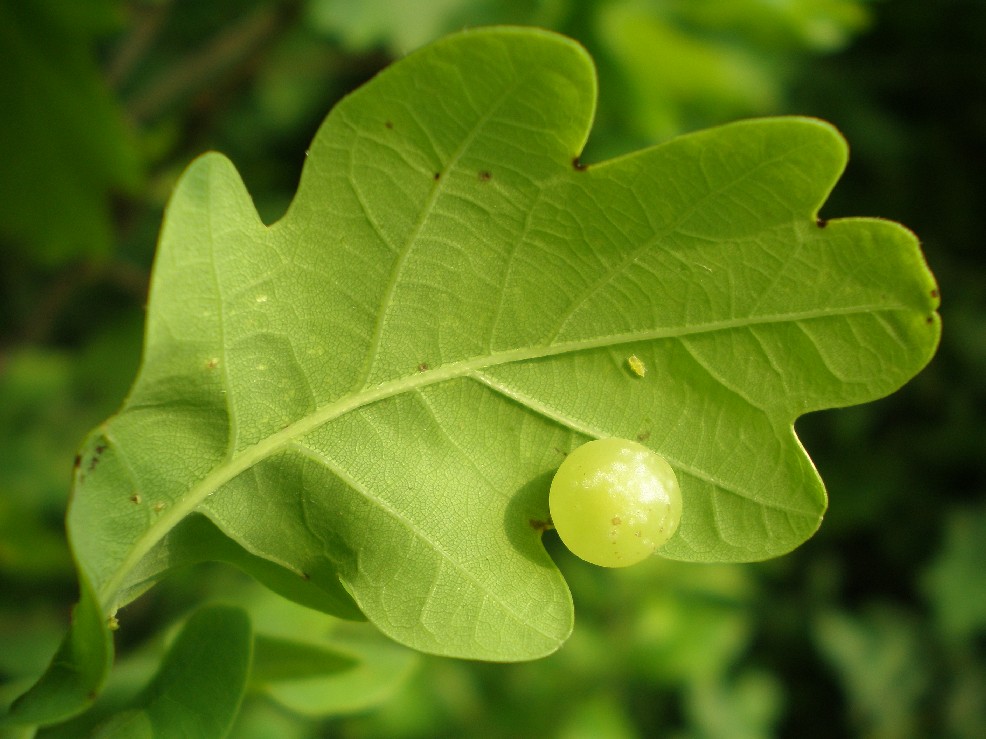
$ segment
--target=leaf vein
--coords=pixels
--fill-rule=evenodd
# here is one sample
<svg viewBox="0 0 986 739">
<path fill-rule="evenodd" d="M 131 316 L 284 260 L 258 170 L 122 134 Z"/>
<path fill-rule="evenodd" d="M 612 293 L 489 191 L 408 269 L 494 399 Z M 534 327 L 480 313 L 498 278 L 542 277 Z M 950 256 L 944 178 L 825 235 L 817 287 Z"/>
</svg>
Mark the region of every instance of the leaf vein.
<svg viewBox="0 0 986 739">
<path fill-rule="evenodd" d="M 442 546 L 425 531 L 417 526 L 400 511 L 374 493 L 353 477 L 340 465 L 323 452 L 309 447 L 299 442 L 294 442 L 295 448 L 301 453 L 326 467 L 343 482 L 381 511 L 398 522 L 420 541 L 440 557 L 441 561 L 450 566 L 475 586 L 478 590 L 497 604 L 504 613 L 526 628 L 531 628 L 552 640 L 553 636 L 540 630 L 519 614 L 507 603 L 490 590 L 471 572 L 458 563 Z"/>
</svg>

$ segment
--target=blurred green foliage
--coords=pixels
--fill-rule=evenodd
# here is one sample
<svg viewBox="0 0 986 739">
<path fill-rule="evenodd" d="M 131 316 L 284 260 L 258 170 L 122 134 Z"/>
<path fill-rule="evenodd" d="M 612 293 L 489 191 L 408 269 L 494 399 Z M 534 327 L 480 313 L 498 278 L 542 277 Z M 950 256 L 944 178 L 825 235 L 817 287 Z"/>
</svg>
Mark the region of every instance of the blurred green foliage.
<svg viewBox="0 0 986 739">
<path fill-rule="evenodd" d="M 214 147 L 233 158 L 268 222 L 280 216 L 294 191 L 308 141 L 333 102 L 398 56 L 445 32 L 484 23 L 534 23 L 570 34 L 587 45 L 600 67 L 600 109 L 586 158 L 598 160 L 690 130 L 739 117 L 784 112 L 816 115 L 836 123 L 853 146 L 853 158 L 824 215 L 881 215 L 907 224 L 920 235 L 943 292 L 944 344 L 932 366 L 902 391 L 881 403 L 804 418 L 798 428 L 831 492 L 831 510 L 818 535 L 790 556 L 756 566 L 697 566 L 656 561 L 619 574 L 587 567 L 546 537 L 573 589 L 578 615 L 575 635 L 557 655 L 530 664 L 490 665 L 427 658 L 393 698 L 375 711 L 329 719 L 309 718 L 258 690 L 248 698 L 233 735 L 247 737 L 419 737 L 441 735 L 596 737 L 986 736 L 986 433 L 986 268 L 977 236 L 979 200 L 986 196 L 986 172 L 977 158 L 986 148 L 986 5 L 976 0 L 869 2 L 862 0 L 448 0 L 432 2 L 93 0 L 77 4 L 0 0 L 0 478 L 0 706 L 9 701 L 44 667 L 64 629 L 75 582 L 61 524 L 76 444 L 123 397 L 138 359 L 144 293 L 163 204 L 177 176 L 194 155 Z M 120 680 L 152 669 L 146 638 L 210 594 L 251 593 L 251 586 L 231 570 L 211 565 L 165 582 L 127 610 L 128 629 L 120 632 Z"/>
</svg>

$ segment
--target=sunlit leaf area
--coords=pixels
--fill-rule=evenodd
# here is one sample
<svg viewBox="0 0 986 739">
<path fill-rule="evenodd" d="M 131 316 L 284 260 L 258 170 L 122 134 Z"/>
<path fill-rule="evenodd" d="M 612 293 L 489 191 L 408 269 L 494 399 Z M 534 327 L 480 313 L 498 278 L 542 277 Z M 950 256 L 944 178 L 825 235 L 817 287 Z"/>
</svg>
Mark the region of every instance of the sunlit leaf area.
<svg viewBox="0 0 986 739">
<path fill-rule="evenodd" d="M 0 3 L 0 737 L 561 737 L 904 737 L 986 735 L 986 273 L 974 229 L 984 195 L 986 11 L 982 3 L 848 0 L 275 0 L 91 0 Z M 625 546 L 638 547 L 634 507 L 574 514 L 575 530 L 612 532 L 599 568 L 570 552 L 554 529 L 547 496 L 555 470 L 582 443 L 611 436 L 656 457 L 676 489 L 672 527 L 640 565 L 618 567 Z"/>
</svg>

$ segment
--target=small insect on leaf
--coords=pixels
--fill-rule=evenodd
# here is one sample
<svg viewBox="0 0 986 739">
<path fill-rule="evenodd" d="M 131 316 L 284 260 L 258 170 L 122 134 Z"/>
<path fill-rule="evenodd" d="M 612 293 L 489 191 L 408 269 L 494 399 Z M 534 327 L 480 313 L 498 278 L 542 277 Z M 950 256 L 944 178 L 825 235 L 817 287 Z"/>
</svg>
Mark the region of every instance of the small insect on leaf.
<svg viewBox="0 0 986 739">
<path fill-rule="evenodd" d="M 646 366 L 644 362 L 634 354 L 631 354 L 626 360 L 629 367 L 632 372 L 639 377 L 643 378 L 646 374 Z"/>
<path fill-rule="evenodd" d="M 679 484 L 673 469 L 663 457 L 642 444 L 625 439 L 607 438 L 589 442 L 576 449 L 562 462 L 551 484 L 549 496 L 550 513 L 555 527 L 564 544 L 575 554 L 588 562 L 605 567 L 624 567 L 643 561 L 669 540 L 677 530 L 681 518 L 682 502 Z"/>
</svg>

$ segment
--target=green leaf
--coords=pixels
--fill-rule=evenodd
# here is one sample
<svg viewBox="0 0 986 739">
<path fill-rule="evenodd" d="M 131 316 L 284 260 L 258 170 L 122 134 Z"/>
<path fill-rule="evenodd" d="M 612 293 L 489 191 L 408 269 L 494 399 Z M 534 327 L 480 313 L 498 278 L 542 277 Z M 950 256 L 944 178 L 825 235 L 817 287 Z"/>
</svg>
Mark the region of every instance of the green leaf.
<svg viewBox="0 0 986 739">
<path fill-rule="evenodd" d="M 764 671 L 746 670 L 733 679 L 720 676 L 713 677 L 709 676 L 690 685 L 687 692 L 687 708 L 692 724 L 697 730 L 690 736 L 701 737 L 715 736 L 724 739 L 751 739 L 776 735 L 776 727 L 783 702 L 782 687 L 773 675 Z"/>
<path fill-rule="evenodd" d="M 135 706 L 107 721 L 94 735 L 103 737 L 221 737 L 227 735 L 239 709 L 250 671 L 253 641 L 249 619 L 243 609 L 226 606 L 210 606 L 199 610 L 190 618 L 169 650 L 156 676 L 135 702 Z"/>
<path fill-rule="evenodd" d="M 112 717 L 93 731 L 92 736 L 96 739 L 154 739 L 154 729 L 150 718 L 146 712 L 136 709 L 128 709 Z"/>
<path fill-rule="evenodd" d="M 29 690 L 12 704 L 7 715 L 0 718 L 0 728 L 18 725 L 52 723 L 65 719 L 81 711 L 93 702 L 102 686 L 112 661 L 113 649 L 109 631 L 98 603 L 86 576 L 80 575 L 80 600 L 73 610 L 71 626 L 45 673 Z"/>
<path fill-rule="evenodd" d="M 577 704 L 571 714 L 562 718 L 562 723 L 558 735 L 559 739 L 597 739 L 602 736 L 608 739 L 632 739 L 638 735 L 634 730 L 633 723 L 625 707 L 610 696 L 598 696 L 588 701 Z"/>
<path fill-rule="evenodd" d="M 254 678 L 263 682 L 306 678 L 341 672 L 355 665 L 355 661 L 334 651 L 320 648 L 290 640 L 258 635 L 254 645 L 255 655 Z"/>
<path fill-rule="evenodd" d="M 986 509 L 963 509 L 952 512 L 947 521 L 942 549 L 922 578 L 922 585 L 935 615 L 938 627 L 949 642 L 965 643 L 979 633 L 986 632 L 986 553 L 982 544 L 986 539 Z"/>
<path fill-rule="evenodd" d="M 851 712 L 856 736 L 918 736 L 922 711 L 930 681 L 929 666 L 934 662 L 912 617 L 883 606 L 876 606 L 858 617 L 842 612 L 825 613 L 816 619 L 813 630 L 820 653 L 830 664 L 842 683 Z"/>
<path fill-rule="evenodd" d="M 154 561 L 192 512 L 202 513 L 245 550 L 303 578 L 335 579 L 382 632 L 414 648 L 446 655 L 498 660 L 532 659 L 557 649 L 572 629 L 572 598 L 541 542 L 549 477 L 568 450 L 594 436 L 637 437 L 667 458 L 679 473 L 685 504 L 681 527 L 662 554 L 695 561 L 754 561 L 790 551 L 816 531 L 826 505 L 823 486 L 793 431 L 793 420 L 808 411 L 863 402 L 891 393 L 925 365 L 938 342 L 937 291 L 912 234 L 891 222 L 858 219 L 816 222 L 816 212 L 846 163 L 846 144 L 827 123 L 797 118 L 746 122 L 714 129 L 588 168 L 576 163 L 590 128 L 596 94 L 592 61 L 575 42 L 535 29 L 492 29 L 451 36 L 397 63 L 335 107 L 311 146 L 296 197 L 284 219 L 269 227 L 261 223 L 233 166 L 217 153 L 201 157 L 184 174 L 167 210 L 154 271 L 142 368 L 122 411 L 93 432 L 84 447 L 68 519 L 75 553 L 107 614 L 155 572 L 141 561 Z M 644 379 L 625 370 L 630 353 L 647 364 Z"/>
<path fill-rule="evenodd" d="M 140 180 L 138 156 L 134 140 L 100 75 L 93 52 L 94 40 L 117 24 L 117 4 L 107 0 L 88 2 L 81 11 L 78 4 L 40 0 L 32 3 L 0 1 L 0 99 L 5 107 L 0 124 L 0 237 L 9 239 L 36 263 L 59 264 L 81 256 L 105 255 L 112 243 L 111 196 L 121 191 L 132 191 Z"/>
<path fill-rule="evenodd" d="M 262 594 L 249 605 L 257 631 L 252 687 L 258 692 L 296 713 L 312 717 L 326 717 L 365 711 L 386 701 L 405 684 L 417 665 L 417 654 L 386 639 L 370 625 L 345 622 L 268 594 Z"/>
</svg>

